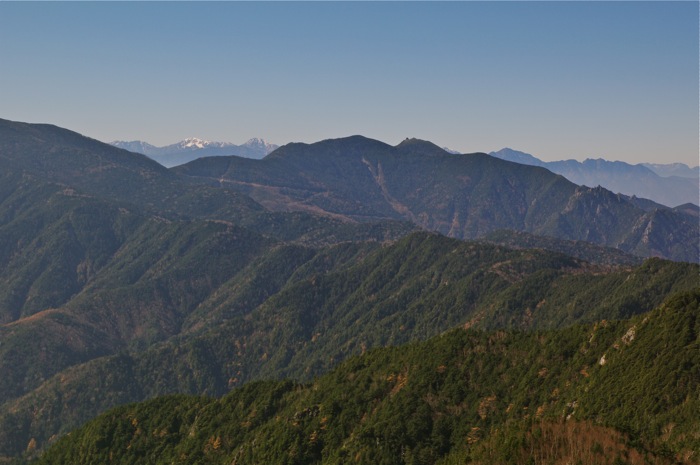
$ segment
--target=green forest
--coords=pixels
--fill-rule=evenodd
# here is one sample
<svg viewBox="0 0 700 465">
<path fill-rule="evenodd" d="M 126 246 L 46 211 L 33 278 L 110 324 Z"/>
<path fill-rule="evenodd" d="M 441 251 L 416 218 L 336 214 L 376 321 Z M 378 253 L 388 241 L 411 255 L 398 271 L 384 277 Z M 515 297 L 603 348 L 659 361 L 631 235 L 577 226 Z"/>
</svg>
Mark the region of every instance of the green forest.
<svg viewBox="0 0 700 465">
<path fill-rule="evenodd" d="M 326 464 L 347 463 L 387 464 L 460 463 L 518 464 L 573 463 L 650 464 L 697 463 L 700 446 L 700 372 L 688 368 L 699 366 L 700 292 L 677 294 L 651 312 L 626 320 L 606 321 L 556 330 L 528 332 L 456 329 L 423 342 L 369 351 L 346 361 L 327 374 L 306 383 L 291 381 L 260 381 L 238 388 L 221 398 L 175 395 L 113 409 L 55 443 L 37 463 L 43 464 L 116 463 Z"/>
<path fill-rule="evenodd" d="M 524 167 L 481 154 L 455 156 L 426 141 L 409 139 L 394 147 L 359 136 L 310 144 L 287 144 L 261 160 L 221 157 L 203 159 L 169 170 L 142 155 L 121 150 L 58 127 L 0 121 L 0 464 L 202 463 L 329 464 L 694 464 L 700 462 L 700 388 L 698 223 L 695 210 L 672 208 L 594 188 L 579 187 L 542 168 Z"/>
</svg>

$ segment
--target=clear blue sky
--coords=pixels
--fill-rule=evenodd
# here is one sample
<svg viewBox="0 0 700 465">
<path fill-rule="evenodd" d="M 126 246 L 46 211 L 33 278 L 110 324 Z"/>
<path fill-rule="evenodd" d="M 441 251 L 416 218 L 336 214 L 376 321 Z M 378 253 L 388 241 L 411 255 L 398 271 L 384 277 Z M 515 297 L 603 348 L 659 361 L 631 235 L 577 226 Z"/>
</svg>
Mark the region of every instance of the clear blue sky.
<svg viewBox="0 0 700 465">
<path fill-rule="evenodd" d="M 272 2 L 28 3 L 0 2 L 0 118 L 31 122 L 50 122 L 104 141 L 140 139 L 161 146 L 192 136 L 239 143 L 256 136 L 275 143 L 308 142 L 360 133 L 395 145 L 406 137 L 418 137 L 464 152 L 496 150 L 506 146 L 526 151 L 546 160 L 597 157 L 635 162 L 681 162 L 698 165 L 698 2 L 384 2 L 380 3 Z"/>
</svg>

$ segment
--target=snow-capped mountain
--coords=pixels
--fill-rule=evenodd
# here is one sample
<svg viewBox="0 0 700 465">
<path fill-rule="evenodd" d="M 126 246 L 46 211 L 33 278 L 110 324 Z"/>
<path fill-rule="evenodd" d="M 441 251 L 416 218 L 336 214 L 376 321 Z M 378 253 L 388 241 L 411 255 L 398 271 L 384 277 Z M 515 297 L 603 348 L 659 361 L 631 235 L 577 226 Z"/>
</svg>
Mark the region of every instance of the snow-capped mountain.
<svg viewBox="0 0 700 465">
<path fill-rule="evenodd" d="M 194 137 L 190 137 L 171 145 L 161 147 L 157 147 L 142 141 L 113 141 L 111 145 L 134 152 L 141 153 L 167 167 L 171 167 L 186 163 L 195 159 L 208 156 L 227 156 L 234 155 L 248 158 L 261 159 L 279 146 L 271 144 L 260 138 L 253 138 L 241 145 L 228 142 L 220 142 L 210 141 Z"/>
<path fill-rule="evenodd" d="M 264 139 L 258 138 L 251 138 L 246 142 L 242 145 L 250 148 L 256 150 L 260 150 L 261 152 L 265 152 L 265 154 L 270 153 L 280 146 L 266 142 Z"/>
<path fill-rule="evenodd" d="M 194 148 L 199 149 L 204 148 L 210 146 L 220 146 L 224 144 L 208 141 L 192 137 L 194 138 L 188 138 L 179 143 L 175 145 L 181 148 Z"/>
<path fill-rule="evenodd" d="M 549 162 L 545 162 L 530 154 L 507 148 L 494 152 L 489 155 L 505 160 L 527 165 L 540 166 L 560 175 L 577 184 L 592 187 L 599 185 L 614 192 L 651 200 L 664 205 L 672 207 L 688 203 L 698 205 L 700 181 L 696 173 L 695 177 L 663 176 L 658 174 L 655 169 L 661 170 L 672 165 L 653 165 L 657 168 L 653 169 L 646 164 L 638 164 L 634 165 L 619 161 L 610 161 L 602 159 L 587 159 L 582 162 L 573 159 Z"/>
</svg>

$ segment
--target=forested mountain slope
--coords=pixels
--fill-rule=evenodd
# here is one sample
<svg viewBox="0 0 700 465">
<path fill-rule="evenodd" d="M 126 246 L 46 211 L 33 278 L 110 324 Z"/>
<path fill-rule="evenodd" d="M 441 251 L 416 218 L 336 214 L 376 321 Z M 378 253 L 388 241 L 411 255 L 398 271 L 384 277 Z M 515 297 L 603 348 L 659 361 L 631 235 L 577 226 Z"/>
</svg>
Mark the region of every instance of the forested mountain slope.
<svg viewBox="0 0 700 465">
<path fill-rule="evenodd" d="M 201 301 L 190 297 L 182 307 L 172 307 L 172 300 L 162 298 L 162 286 L 171 280 L 147 280 L 124 288 L 88 293 L 58 311 L 7 325 L 1 358 L 8 368 L 3 384 L 7 401 L 0 409 L 0 445 L 5 454 L 20 454 L 32 437 L 39 448 L 56 433 L 66 432 L 107 408 L 168 393 L 180 392 L 219 395 L 250 380 L 287 377 L 305 380 L 329 370 L 344 359 L 374 347 L 401 344 L 431 337 L 456 326 L 519 329 L 558 328 L 584 321 L 628 317 L 651 309 L 669 295 L 697 287 L 698 266 L 652 259 L 632 269 L 608 269 L 547 251 L 515 250 L 487 244 L 458 241 L 434 234 L 418 233 L 382 248 L 377 243 L 340 245 L 321 250 L 295 246 L 279 246 L 232 266 L 230 277 L 189 273 L 185 281 L 173 281 L 174 290 L 189 284 L 188 292 L 175 296 L 202 296 Z M 100 354 L 88 352 L 83 359 L 51 357 L 63 336 L 47 337 L 40 353 L 26 339 L 39 334 L 32 324 L 40 324 L 51 315 L 72 330 L 71 337 L 80 341 L 72 320 L 87 324 L 85 335 L 99 331 L 98 342 L 115 341 Z M 236 255 L 223 255 L 211 264 L 214 271 Z M 209 284 L 201 294 L 190 283 L 200 281 Z M 18 359 L 27 360 L 21 371 L 15 368 Z M 64 335 L 57 327 L 50 334 Z M 169 266 L 180 269 L 178 260 Z"/>
<path fill-rule="evenodd" d="M 53 125 L 19 123 L 0 119 L 0 169 L 5 173 L 29 175 L 33 182 L 47 182 L 77 191 L 81 196 L 91 196 L 172 220 L 187 219 L 204 219 L 228 221 L 266 235 L 282 240 L 298 240 L 313 243 L 331 243 L 344 240 L 398 237 L 411 229 L 407 225 L 394 222 L 383 223 L 366 228 L 331 218 L 302 213 L 288 214 L 270 212 L 246 195 L 233 191 L 218 189 L 183 181 L 159 164 L 143 155 L 126 151 Z M 11 191 L 13 183 L 2 190 Z"/>
<path fill-rule="evenodd" d="M 640 464 L 698 463 L 700 411 L 700 376 L 688 366 L 699 366 L 700 294 L 696 292 L 675 296 L 652 313 L 621 321 L 609 321 L 546 332 L 485 332 L 459 329 L 422 343 L 371 351 L 351 359 L 328 374 L 308 384 L 285 382 L 254 383 L 236 390 L 218 400 L 204 397 L 166 397 L 109 411 L 58 442 L 40 459 L 39 464 L 138 463 L 334 464 L 351 462 L 373 464 L 452 463 L 507 464 L 533 463 Z"/>
<path fill-rule="evenodd" d="M 444 202 L 461 205 L 453 231 L 491 231 L 493 220 L 548 225 L 546 208 L 535 202 L 537 192 L 552 194 L 551 203 L 567 202 L 567 211 L 551 221 L 577 232 L 588 227 L 589 239 L 614 222 L 613 236 L 634 223 L 638 211 L 654 222 L 627 235 L 628 249 L 640 256 L 662 248 L 675 257 L 688 253 L 686 217 L 697 219 L 697 209 L 685 208 L 680 212 L 630 202 L 601 189 L 585 192 L 546 171 L 520 172 L 515 164 L 491 165 L 487 156 L 464 156 L 468 163 L 422 141 L 406 141 L 397 148 L 362 138 L 285 146 L 261 162 L 249 161 L 245 193 L 220 188 L 232 184 L 222 177 L 195 177 L 170 172 L 144 157 L 111 147 L 55 126 L 0 121 L 0 374 L 0 460 L 39 450 L 106 409 L 170 393 L 221 395 L 252 380 L 289 377 L 307 381 L 372 348 L 428 339 L 456 327 L 533 331 L 614 318 L 627 318 L 650 310 L 673 294 L 698 288 L 698 264 L 651 259 L 641 263 L 623 252 L 556 238 L 539 238 L 523 233 L 488 233 L 517 248 L 459 240 L 416 230 L 419 226 L 436 225 Z M 386 176 L 392 166 L 401 174 L 421 172 L 423 187 Z M 304 171 L 311 152 L 319 177 Z M 234 159 L 214 159 L 216 163 L 240 163 Z M 409 197 L 417 208 L 403 209 Z M 648 246 L 644 254 L 634 244 Z M 539 249 L 559 249 L 568 255 Z"/>
<path fill-rule="evenodd" d="M 395 147 L 359 136 L 309 144 L 288 144 L 276 150 L 262 160 L 253 160 L 236 157 L 203 158 L 173 169 L 175 173 L 197 181 L 246 193 L 266 207 L 276 211 L 306 211 L 355 220 L 399 219 L 409 221 L 423 228 L 458 238 L 477 238 L 496 230 L 507 229 L 572 240 L 582 240 L 616 248 L 641 256 L 658 256 L 679 260 L 698 262 L 698 223 L 695 217 L 658 205 L 656 209 L 645 210 L 628 198 L 603 189 L 578 186 L 545 169 L 508 162 L 483 154 L 456 155 L 448 153 L 431 143 L 410 138 Z"/>
</svg>

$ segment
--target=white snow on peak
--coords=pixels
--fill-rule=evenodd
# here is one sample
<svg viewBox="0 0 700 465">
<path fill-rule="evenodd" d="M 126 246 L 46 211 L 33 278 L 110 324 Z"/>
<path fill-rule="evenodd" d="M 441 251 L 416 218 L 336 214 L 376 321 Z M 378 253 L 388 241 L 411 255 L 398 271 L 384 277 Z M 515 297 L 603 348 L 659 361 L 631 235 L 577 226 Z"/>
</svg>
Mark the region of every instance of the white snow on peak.
<svg viewBox="0 0 700 465">
<path fill-rule="evenodd" d="M 269 143 L 264 140 L 265 139 L 259 138 L 251 138 L 246 142 L 242 145 L 252 148 L 257 149 L 263 149 L 266 154 L 274 150 L 279 147 L 278 145 Z"/>
<path fill-rule="evenodd" d="M 263 138 L 253 138 L 248 140 L 245 144 L 239 145 L 229 142 L 216 142 L 203 139 L 196 137 L 189 137 L 181 141 L 164 147 L 157 147 L 141 141 L 113 141 L 112 145 L 134 152 L 142 153 L 152 157 L 157 156 L 164 156 L 170 153 L 199 153 L 200 150 L 207 150 L 213 153 L 222 154 L 237 154 L 243 156 L 249 156 L 255 158 L 261 158 L 277 148 L 278 145 L 268 143 Z"/>
<path fill-rule="evenodd" d="M 211 144 L 211 142 L 201 139 L 194 137 L 190 137 L 192 138 L 187 138 L 181 142 L 181 145 L 186 148 L 203 148 Z"/>
</svg>

